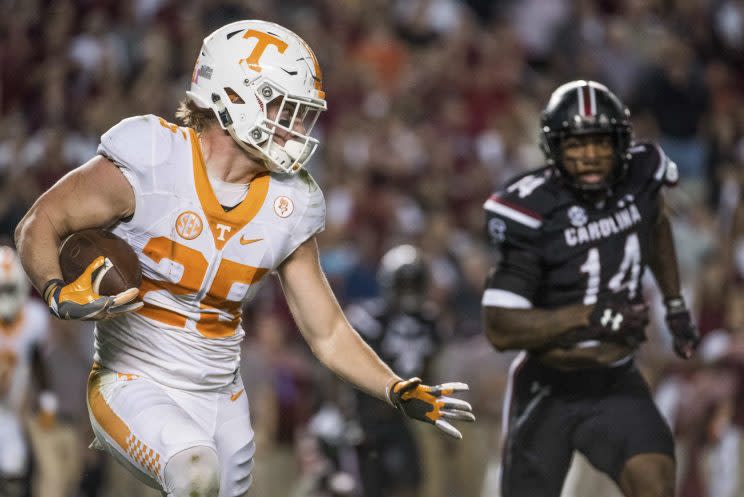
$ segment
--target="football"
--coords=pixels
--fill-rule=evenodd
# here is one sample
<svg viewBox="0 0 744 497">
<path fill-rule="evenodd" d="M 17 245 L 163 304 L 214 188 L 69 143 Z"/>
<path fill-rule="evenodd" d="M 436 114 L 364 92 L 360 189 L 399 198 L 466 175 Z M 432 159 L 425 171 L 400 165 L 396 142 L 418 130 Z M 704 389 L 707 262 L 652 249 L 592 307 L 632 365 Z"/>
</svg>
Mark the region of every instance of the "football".
<svg viewBox="0 0 744 497">
<path fill-rule="evenodd" d="M 113 268 L 106 273 L 100 283 L 98 291 L 99 295 L 115 295 L 130 288 L 139 288 L 141 281 L 141 270 L 137 256 L 133 249 L 121 238 L 103 229 L 86 229 L 72 234 L 62 242 L 59 259 L 64 281 L 69 283 L 77 279 L 95 258 L 102 255 L 108 258 L 113 264 Z"/>
</svg>

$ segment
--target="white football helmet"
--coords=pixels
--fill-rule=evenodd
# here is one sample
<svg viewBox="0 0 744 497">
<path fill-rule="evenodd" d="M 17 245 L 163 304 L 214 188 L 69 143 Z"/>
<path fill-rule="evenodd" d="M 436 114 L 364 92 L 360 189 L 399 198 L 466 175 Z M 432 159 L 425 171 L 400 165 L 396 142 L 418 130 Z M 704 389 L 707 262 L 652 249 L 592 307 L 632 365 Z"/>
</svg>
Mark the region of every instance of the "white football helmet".
<svg viewBox="0 0 744 497">
<path fill-rule="evenodd" d="M 0 246 L 0 319 L 7 322 L 12 321 L 17 317 L 28 297 L 29 293 L 29 282 L 22 267 L 19 259 L 13 249 L 7 246 Z"/>
<path fill-rule="evenodd" d="M 270 171 L 295 174 L 307 163 L 319 144 L 318 140 L 309 136 L 319 114 L 327 108 L 322 85 L 322 74 L 314 53 L 302 39 L 291 31 L 274 23 L 255 20 L 243 20 L 223 26 L 205 38 L 193 72 L 191 88 L 186 94 L 198 107 L 212 109 L 221 125 L 241 147 L 253 156 L 263 160 Z M 283 145 L 275 140 L 277 130 L 282 130 L 289 137 Z M 279 106 L 276 114 L 270 117 L 268 113 L 270 101 Z"/>
</svg>

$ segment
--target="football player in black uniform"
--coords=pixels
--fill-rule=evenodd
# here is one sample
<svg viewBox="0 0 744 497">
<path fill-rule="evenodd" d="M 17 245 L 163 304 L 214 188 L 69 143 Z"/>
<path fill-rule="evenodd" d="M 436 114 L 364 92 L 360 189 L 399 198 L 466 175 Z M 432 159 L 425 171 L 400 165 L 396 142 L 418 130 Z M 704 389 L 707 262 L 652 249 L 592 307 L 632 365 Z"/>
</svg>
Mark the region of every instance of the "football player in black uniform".
<svg viewBox="0 0 744 497">
<path fill-rule="evenodd" d="M 501 261 L 489 276 L 483 299 L 485 330 L 492 344 L 499 350 L 524 350 L 512 365 L 504 408 L 505 446 L 502 464 L 502 497 L 559 497 L 574 449 L 582 452 L 597 469 L 612 477 L 626 496 L 673 497 L 675 469 L 672 434 L 653 403 L 649 388 L 634 365 L 634 354 L 644 337 L 648 309 L 641 296 L 641 278 L 648 264 L 664 297 L 666 319 L 678 355 L 689 359 L 700 339 L 682 297 L 670 223 L 660 189 L 677 181 L 676 166 L 655 143 L 633 143 L 628 109 L 605 86 L 591 81 L 574 81 L 557 88 L 542 114 L 541 140 L 548 165 L 513 179 L 485 202 L 489 238 L 500 248 Z"/>
<path fill-rule="evenodd" d="M 346 315 L 359 334 L 397 373 L 411 377 L 425 378 L 433 357 L 438 351 L 440 344 L 436 309 L 427 299 L 429 284 L 428 267 L 420 251 L 411 245 L 400 245 L 389 250 L 382 259 L 378 273 L 381 297 L 362 301 L 346 308 Z M 389 412 L 385 405 L 366 395 L 357 395 L 357 407 L 361 426 L 364 433 L 364 441 L 358 449 L 361 474 L 365 497 L 416 497 L 421 481 L 420 458 L 410 423 L 395 411 Z"/>
</svg>

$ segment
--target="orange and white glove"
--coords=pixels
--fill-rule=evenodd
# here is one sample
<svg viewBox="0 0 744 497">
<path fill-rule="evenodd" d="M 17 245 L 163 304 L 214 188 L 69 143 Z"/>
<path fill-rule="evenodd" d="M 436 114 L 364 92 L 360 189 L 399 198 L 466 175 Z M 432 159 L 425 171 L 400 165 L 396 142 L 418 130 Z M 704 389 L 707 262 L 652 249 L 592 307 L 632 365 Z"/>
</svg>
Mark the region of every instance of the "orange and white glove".
<svg viewBox="0 0 744 497">
<path fill-rule="evenodd" d="M 458 439 L 462 439 L 462 434 L 446 420 L 456 420 L 470 422 L 475 421 L 471 405 L 467 402 L 460 399 L 448 397 L 454 393 L 470 390 L 467 384 L 458 382 L 453 382 L 432 386 L 422 385 L 420 378 L 412 378 L 408 380 L 400 380 L 390 384 L 386 390 L 387 397 L 391 404 L 404 413 L 407 417 L 432 424 L 448 435 Z"/>
<path fill-rule="evenodd" d="M 59 318 L 69 320 L 96 320 L 105 319 L 119 314 L 136 310 L 143 306 L 143 302 L 133 302 L 139 294 L 138 288 L 131 288 L 113 296 L 103 296 L 99 294 L 100 283 L 107 272 L 114 267 L 110 260 L 102 255 L 94 260 L 76 280 L 68 284 L 58 279 L 50 280 L 45 286 L 43 294 L 52 314 Z"/>
</svg>

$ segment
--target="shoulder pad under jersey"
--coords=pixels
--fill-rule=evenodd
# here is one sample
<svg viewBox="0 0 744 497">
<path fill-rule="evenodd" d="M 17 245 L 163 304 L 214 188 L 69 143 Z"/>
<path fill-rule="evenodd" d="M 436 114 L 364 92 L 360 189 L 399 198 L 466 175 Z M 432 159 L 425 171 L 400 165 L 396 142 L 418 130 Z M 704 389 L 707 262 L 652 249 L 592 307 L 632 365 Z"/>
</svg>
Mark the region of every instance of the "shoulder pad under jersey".
<svg viewBox="0 0 744 497">
<path fill-rule="evenodd" d="M 127 178 L 136 190 L 147 185 L 152 174 L 152 168 L 159 166 L 167 162 L 177 141 L 188 143 L 188 136 L 187 129 L 179 127 L 153 115 L 143 115 L 124 119 L 103 134 L 98 149 L 98 153 L 108 158 L 121 168 Z"/>
<path fill-rule="evenodd" d="M 631 156 L 628 173 L 628 181 L 632 183 L 641 185 L 650 184 L 657 188 L 664 186 L 673 186 L 677 184 L 679 177 L 678 171 L 676 163 L 669 158 L 659 144 L 647 142 L 636 143 L 629 149 Z"/>
<path fill-rule="evenodd" d="M 487 235 L 493 244 L 511 243 L 519 246 L 530 242 L 539 236 L 543 222 L 542 212 L 551 204 L 552 196 L 546 192 L 545 186 L 552 178 L 552 173 L 547 167 L 519 176 L 508 182 L 488 199 L 483 206 L 486 212 L 487 224 Z"/>
<path fill-rule="evenodd" d="M 279 174 L 273 174 L 272 179 L 276 181 L 278 185 L 279 196 L 268 200 L 275 203 L 274 208 L 280 216 L 283 208 L 290 208 L 301 215 L 292 218 L 297 220 L 291 229 L 290 237 L 291 237 L 292 250 L 325 228 L 326 206 L 322 191 L 308 171 L 304 170 L 295 175 Z"/>
</svg>

